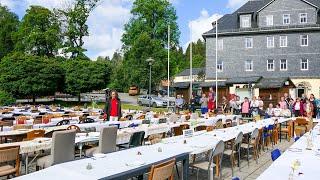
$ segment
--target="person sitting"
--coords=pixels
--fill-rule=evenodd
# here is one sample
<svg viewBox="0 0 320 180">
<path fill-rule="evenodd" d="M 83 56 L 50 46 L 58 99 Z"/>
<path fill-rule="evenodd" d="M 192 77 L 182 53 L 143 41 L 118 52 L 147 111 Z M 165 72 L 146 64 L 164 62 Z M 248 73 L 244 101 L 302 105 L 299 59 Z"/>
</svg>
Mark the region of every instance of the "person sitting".
<svg viewBox="0 0 320 180">
<path fill-rule="evenodd" d="M 280 117 L 281 115 L 282 109 L 280 108 L 280 104 L 277 104 L 275 109 L 274 110 L 274 116 L 276 117 Z"/>
<path fill-rule="evenodd" d="M 281 114 L 282 117 L 291 117 L 291 112 L 286 106 L 285 109 L 282 109 Z"/>
<path fill-rule="evenodd" d="M 274 110 L 273 105 L 271 102 L 266 110 L 265 114 L 265 118 L 269 118 L 273 116 L 274 116 Z"/>
</svg>

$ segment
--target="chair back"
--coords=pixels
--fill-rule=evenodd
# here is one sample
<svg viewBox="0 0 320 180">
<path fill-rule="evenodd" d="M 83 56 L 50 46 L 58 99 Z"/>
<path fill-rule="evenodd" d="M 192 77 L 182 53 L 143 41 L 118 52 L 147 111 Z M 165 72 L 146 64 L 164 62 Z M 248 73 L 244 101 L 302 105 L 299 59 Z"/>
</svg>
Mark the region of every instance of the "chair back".
<svg viewBox="0 0 320 180">
<path fill-rule="evenodd" d="M 45 133 L 45 130 L 37 129 L 39 130 L 33 130 L 27 133 L 27 137 L 26 140 L 32 140 L 36 138 L 44 137 Z"/>
<path fill-rule="evenodd" d="M 259 134 L 259 129 L 257 128 L 255 128 L 251 134 L 251 139 L 257 139 Z"/>
<path fill-rule="evenodd" d="M 42 124 L 42 116 L 36 116 L 34 119 L 33 124 Z"/>
<path fill-rule="evenodd" d="M 279 157 L 280 157 L 281 153 L 279 149 L 274 149 L 271 153 L 271 157 L 273 162 L 274 161 Z"/>
<path fill-rule="evenodd" d="M 74 160 L 75 141 L 75 137 L 76 133 L 75 130 L 66 130 L 64 131 L 57 131 L 53 133 L 52 138 L 52 145 L 51 152 L 53 165 L 70 161 Z"/>
<path fill-rule="evenodd" d="M 142 124 L 150 124 L 152 122 L 149 120 L 142 120 Z"/>
<path fill-rule="evenodd" d="M 232 120 L 231 119 L 227 119 L 226 122 L 225 126 L 226 124 L 226 127 L 232 127 Z"/>
<path fill-rule="evenodd" d="M 237 145 L 241 143 L 243 138 L 243 134 L 241 131 L 237 136 L 234 141 L 234 145 Z"/>
<path fill-rule="evenodd" d="M 207 126 L 206 130 L 208 131 L 206 132 L 210 132 L 213 131 L 215 127 L 213 126 Z"/>
<path fill-rule="evenodd" d="M 167 119 L 166 118 L 162 118 L 160 119 L 159 120 L 159 124 L 166 123 L 167 123 Z"/>
<path fill-rule="evenodd" d="M 183 129 L 182 130 L 190 129 L 190 125 L 186 124 L 183 124 L 179 126 Z"/>
<path fill-rule="evenodd" d="M 19 156 L 20 150 L 20 146 L 8 146 L 6 147 L 1 147 L 0 150 L 0 164 L 5 163 L 11 163 L 15 161 L 14 168 L 15 166 L 15 175 L 18 176 L 19 176 L 20 172 L 20 154 Z M 9 174 L 4 174 L 7 175 L 11 175 Z"/>
<path fill-rule="evenodd" d="M 219 155 L 219 154 L 223 154 L 225 146 L 223 141 L 222 140 L 218 142 L 215 148 L 212 153 L 212 155 L 213 157 Z"/>
<path fill-rule="evenodd" d="M 148 179 L 151 180 L 173 180 L 174 178 L 174 173 L 175 159 L 173 159 L 166 162 L 160 164 L 154 165 L 151 168 L 150 174 Z"/>
<path fill-rule="evenodd" d="M 134 132 L 130 138 L 129 145 L 129 147 L 137 147 L 142 145 L 144 140 L 145 133 L 144 131 L 140 131 L 138 132 Z"/>
<path fill-rule="evenodd" d="M 74 130 L 77 132 L 75 133 L 80 133 L 81 131 L 81 130 L 78 126 L 74 125 L 70 125 L 66 130 Z"/>
<path fill-rule="evenodd" d="M 174 135 L 175 136 L 179 136 L 183 134 L 183 130 L 181 126 L 177 126 L 179 127 L 173 127 Z"/>
<path fill-rule="evenodd" d="M 51 118 L 51 115 L 45 115 L 43 116 L 42 117 L 42 123 L 44 124 L 48 124 L 51 120 L 52 116 Z"/>
<path fill-rule="evenodd" d="M 221 178 L 221 168 L 223 156 L 225 146 L 223 141 L 221 139 L 217 144 L 215 148 L 212 152 L 211 155 L 209 163 L 208 169 L 209 176 L 207 177 L 210 177 L 210 173 L 209 173 L 210 171 L 209 170 L 213 168 L 212 166 L 213 166 L 215 156 L 217 159 L 218 157 L 218 162 L 217 166 L 218 166 L 220 170 L 219 175 Z"/>
<path fill-rule="evenodd" d="M 195 131 L 200 131 L 207 130 L 207 126 L 203 125 L 200 125 L 200 126 L 195 127 Z"/>
<path fill-rule="evenodd" d="M 218 119 L 218 120 L 215 124 L 216 129 L 222 129 L 223 127 L 222 119 Z"/>
<path fill-rule="evenodd" d="M 116 147 L 117 133 L 118 128 L 113 126 L 114 127 L 110 126 L 112 127 L 106 127 L 102 129 L 100 135 L 99 139 L 99 143 L 98 152 L 101 153 L 109 153 L 114 152 L 116 151 Z"/>
<path fill-rule="evenodd" d="M 68 120 L 63 120 L 59 121 L 56 125 L 56 126 L 69 125 L 70 123 L 70 121 Z"/>
<path fill-rule="evenodd" d="M 18 116 L 16 122 L 17 126 L 19 124 L 26 124 L 26 120 L 27 120 L 26 116 Z"/>
<path fill-rule="evenodd" d="M 296 118 L 295 123 L 297 123 L 298 126 L 303 126 L 308 125 L 308 120 L 307 122 L 306 118 L 300 118 L 302 117 L 298 118 L 300 117 Z"/>
</svg>

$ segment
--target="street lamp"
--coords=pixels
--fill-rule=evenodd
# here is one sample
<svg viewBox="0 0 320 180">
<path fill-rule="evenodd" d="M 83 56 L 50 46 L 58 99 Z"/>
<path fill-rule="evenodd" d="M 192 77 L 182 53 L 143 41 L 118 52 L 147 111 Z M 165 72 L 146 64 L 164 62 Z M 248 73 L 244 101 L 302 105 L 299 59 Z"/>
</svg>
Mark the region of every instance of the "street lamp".
<svg viewBox="0 0 320 180">
<path fill-rule="evenodd" d="M 149 58 L 145 61 L 148 62 L 149 66 L 149 99 L 148 97 L 149 101 L 149 109 L 151 106 L 151 76 L 152 68 L 151 70 L 152 65 L 155 60 L 150 57 L 151 58 Z"/>
</svg>

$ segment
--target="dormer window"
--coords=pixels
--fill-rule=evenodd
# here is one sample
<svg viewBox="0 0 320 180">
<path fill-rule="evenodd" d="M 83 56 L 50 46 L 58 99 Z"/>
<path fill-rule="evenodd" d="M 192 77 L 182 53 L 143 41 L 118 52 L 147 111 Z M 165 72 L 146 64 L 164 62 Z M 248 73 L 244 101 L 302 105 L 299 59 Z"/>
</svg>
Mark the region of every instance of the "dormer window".
<svg viewBox="0 0 320 180">
<path fill-rule="evenodd" d="M 241 16 L 241 28 L 250 28 L 251 26 L 251 17 L 249 16 Z"/>
<path fill-rule="evenodd" d="M 273 26 L 273 15 L 270 15 L 266 16 L 266 25 L 269 26 Z"/>
</svg>

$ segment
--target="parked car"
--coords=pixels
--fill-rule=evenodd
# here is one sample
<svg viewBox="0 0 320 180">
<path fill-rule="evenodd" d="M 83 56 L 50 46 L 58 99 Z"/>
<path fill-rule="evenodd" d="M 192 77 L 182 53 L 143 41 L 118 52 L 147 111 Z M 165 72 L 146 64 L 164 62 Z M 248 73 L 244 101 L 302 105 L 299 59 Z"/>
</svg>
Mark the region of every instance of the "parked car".
<svg viewBox="0 0 320 180">
<path fill-rule="evenodd" d="M 166 99 L 158 97 L 159 96 L 151 95 L 152 96 L 146 95 L 142 95 L 138 97 L 137 102 L 140 106 L 149 106 L 149 104 L 153 107 L 167 107 L 167 105 L 168 101 Z M 170 103 L 171 104 L 172 104 L 171 100 Z"/>
<path fill-rule="evenodd" d="M 136 86 L 131 86 L 129 89 L 129 93 L 128 91 L 129 96 L 135 96 L 139 94 L 139 88 Z"/>
</svg>

